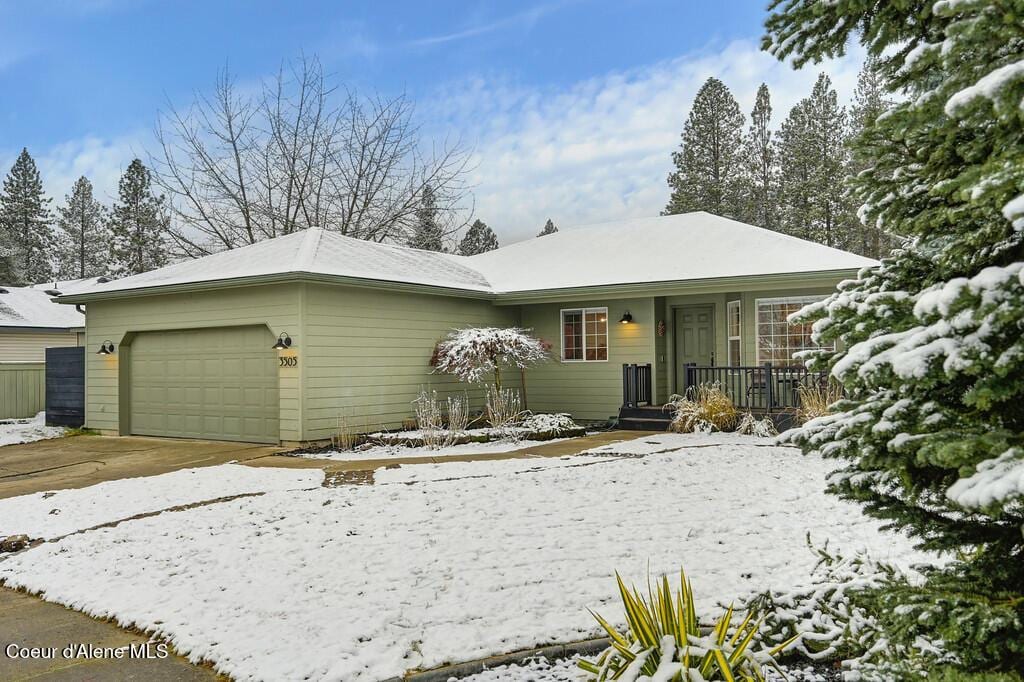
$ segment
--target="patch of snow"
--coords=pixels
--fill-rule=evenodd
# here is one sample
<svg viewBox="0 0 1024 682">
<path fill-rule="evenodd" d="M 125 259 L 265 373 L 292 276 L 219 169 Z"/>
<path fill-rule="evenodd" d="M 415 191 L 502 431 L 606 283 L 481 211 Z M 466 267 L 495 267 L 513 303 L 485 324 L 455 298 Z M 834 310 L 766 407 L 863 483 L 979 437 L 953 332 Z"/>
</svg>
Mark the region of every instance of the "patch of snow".
<svg viewBox="0 0 1024 682">
<path fill-rule="evenodd" d="M 1024 194 L 1021 194 L 1005 204 L 1002 210 L 1004 217 L 1012 223 L 1014 229 L 1018 231 L 1024 230 Z"/>
<path fill-rule="evenodd" d="M 607 455 L 645 455 L 686 450 L 690 448 L 705 448 L 713 446 L 722 446 L 731 450 L 752 446 L 765 447 L 767 442 L 762 437 L 731 432 L 698 432 L 696 433 L 668 433 L 652 435 L 613 443 L 585 450 L 580 454 Z M 756 456 L 759 447 L 749 448 L 751 456 Z M 770 440 L 767 444 L 773 444 Z"/>
<path fill-rule="evenodd" d="M 993 459 L 987 460 L 979 464 L 975 473 L 968 477 L 960 479 L 947 490 L 947 498 L 968 509 L 979 509 L 1017 497 L 1024 498 L 1024 451 L 1018 448 L 1012 448 Z"/>
<path fill-rule="evenodd" d="M 437 449 L 424 446 L 411 447 L 397 444 L 382 444 L 350 450 L 334 450 L 293 453 L 297 456 L 307 458 L 346 461 L 364 461 L 382 459 L 417 457 L 428 457 L 441 458 L 480 454 L 489 454 L 510 452 L 538 445 L 563 441 L 568 438 L 560 438 L 543 441 L 516 440 L 507 438 L 481 443 L 469 443 L 447 446 Z M 416 431 L 401 432 L 402 437 L 415 438 Z"/>
<path fill-rule="evenodd" d="M 186 469 L 154 476 L 114 480 L 79 489 L 68 489 L 0 499 L 0 537 L 23 533 L 32 538 L 54 539 L 82 530 L 143 514 L 185 505 L 237 495 L 319 487 L 325 475 L 322 470 L 252 467 L 235 464 Z"/>
<path fill-rule="evenodd" d="M 0 422 L 0 446 L 20 444 L 65 436 L 66 429 L 62 427 L 51 427 L 45 425 L 45 412 L 41 412 L 31 419 L 23 419 Z"/>
<path fill-rule="evenodd" d="M 577 666 L 579 656 L 555 660 L 550 660 L 542 656 L 538 656 L 527 660 L 520 664 L 512 664 L 497 666 L 469 676 L 461 678 L 461 682 L 508 682 L 514 680 L 521 682 L 583 682 L 588 679 L 588 674 Z M 455 682 L 457 678 L 450 678 L 448 682 Z"/>
<path fill-rule="evenodd" d="M 620 617 L 614 571 L 636 581 L 685 567 L 695 584 L 699 609 L 711 615 L 719 604 L 770 586 L 793 586 L 807 580 L 817 557 L 805 549 L 805 537 L 828 538 L 836 550 L 863 551 L 893 563 L 925 561 L 900 534 L 885 534 L 854 505 L 821 492 L 832 464 L 790 448 L 751 447 L 731 434 L 685 435 L 687 441 L 723 439 L 723 445 L 638 458 L 604 458 L 406 466 L 372 485 L 270 493 L 136 520 L 47 543 L 0 561 L 0 579 L 50 600 L 162 635 L 193 660 L 210 660 L 217 670 L 239 680 L 280 679 L 381 680 L 409 670 L 600 634 L 587 606 L 618 621 Z M 387 483 L 390 475 L 407 471 L 450 472 L 447 479 Z M 655 506 L 659 514 L 635 513 Z"/>
</svg>

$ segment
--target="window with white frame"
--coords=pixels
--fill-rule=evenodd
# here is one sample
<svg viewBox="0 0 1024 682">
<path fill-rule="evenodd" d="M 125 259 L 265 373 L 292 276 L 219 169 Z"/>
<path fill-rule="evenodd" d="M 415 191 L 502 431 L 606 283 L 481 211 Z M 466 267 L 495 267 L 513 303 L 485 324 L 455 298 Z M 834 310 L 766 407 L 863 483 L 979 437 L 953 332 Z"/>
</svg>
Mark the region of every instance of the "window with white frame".
<svg viewBox="0 0 1024 682">
<path fill-rule="evenodd" d="M 811 323 L 789 323 L 788 317 L 808 304 L 821 300 L 821 296 L 803 296 L 782 298 L 756 299 L 757 327 L 757 363 L 770 362 L 780 365 L 788 365 L 801 364 L 792 356 L 798 352 L 818 347 L 811 339 Z"/>
<path fill-rule="evenodd" d="M 608 361 L 608 308 L 582 308 L 561 310 L 562 334 L 562 361 Z"/>
<path fill-rule="evenodd" d="M 731 366 L 737 366 L 741 365 L 741 304 L 740 300 L 727 301 L 726 311 L 728 354 L 728 364 Z"/>
</svg>

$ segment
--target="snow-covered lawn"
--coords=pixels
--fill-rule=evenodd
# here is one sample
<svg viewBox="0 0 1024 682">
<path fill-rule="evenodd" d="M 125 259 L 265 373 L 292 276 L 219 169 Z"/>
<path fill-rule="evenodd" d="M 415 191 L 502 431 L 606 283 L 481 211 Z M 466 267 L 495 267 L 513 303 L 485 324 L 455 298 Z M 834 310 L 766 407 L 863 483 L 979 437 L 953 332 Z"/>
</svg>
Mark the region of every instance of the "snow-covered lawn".
<svg viewBox="0 0 1024 682">
<path fill-rule="evenodd" d="M 0 422 L 0 446 L 27 443 L 46 439 L 62 437 L 67 431 L 62 427 L 49 427 L 45 425 L 45 413 L 41 412 L 31 419 L 7 420 Z"/>
<path fill-rule="evenodd" d="M 218 670 L 240 679 L 380 680 L 407 670 L 600 634 L 585 606 L 620 621 L 613 574 L 617 570 L 632 581 L 685 566 L 703 611 L 768 586 L 790 587 L 807 582 L 815 557 L 804 548 L 806 534 L 840 552 L 869 549 L 873 556 L 903 565 L 922 559 L 902 537 L 882 533 L 853 506 L 821 493 L 828 463 L 749 437 L 672 435 L 609 446 L 632 455 L 601 454 L 581 457 L 419 465 L 376 471 L 374 485 L 280 491 L 149 517 L 66 537 L 0 561 L 0 579 L 88 613 L 159 633 L 195 660 L 211 660 Z M 673 452 L 636 456 L 677 446 Z"/>
<path fill-rule="evenodd" d="M 235 495 L 318 487 L 322 484 L 324 473 L 318 469 L 285 469 L 250 467 L 234 464 L 187 469 L 150 477 L 132 478 L 100 483 L 86 488 L 51 491 L 0 500 L 0 537 L 24 533 L 31 538 L 53 539 L 78 531 L 142 514 Z"/>
</svg>

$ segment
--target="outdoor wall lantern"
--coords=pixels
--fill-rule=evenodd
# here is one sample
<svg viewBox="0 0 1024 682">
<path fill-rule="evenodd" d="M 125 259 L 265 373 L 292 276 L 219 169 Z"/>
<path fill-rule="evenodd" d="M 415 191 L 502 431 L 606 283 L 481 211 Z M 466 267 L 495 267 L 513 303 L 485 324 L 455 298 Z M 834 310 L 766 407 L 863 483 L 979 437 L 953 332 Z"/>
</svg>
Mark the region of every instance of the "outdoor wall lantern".
<svg viewBox="0 0 1024 682">
<path fill-rule="evenodd" d="M 633 318 L 629 310 L 625 311 L 620 320 L 619 319 L 620 324 L 629 324 L 633 322 Z"/>
<path fill-rule="evenodd" d="M 115 350 L 115 346 L 112 341 L 108 340 L 104 340 L 96 354 L 104 355 L 108 355 L 113 354 Z"/>
<path fill-rule="evenodd" d="M 282 332 L 275 343 L 272 348 L 276 350 L 284 350 L 290 348 L 292 344 L 292 340 L 286 332 Z"/>
</svg>

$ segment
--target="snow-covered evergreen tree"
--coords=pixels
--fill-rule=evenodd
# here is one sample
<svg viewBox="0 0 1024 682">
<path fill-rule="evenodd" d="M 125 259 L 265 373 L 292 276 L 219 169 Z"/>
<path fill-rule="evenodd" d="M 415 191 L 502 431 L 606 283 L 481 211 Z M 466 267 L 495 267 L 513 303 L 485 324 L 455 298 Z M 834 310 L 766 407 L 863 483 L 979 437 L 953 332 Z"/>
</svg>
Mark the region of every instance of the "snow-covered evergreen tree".
<svg viewBox="0 0 1024 682">
<path fill-rule="evenodd" d="M 842 343 L 809 358 L 814 367 L 827 368 L 847 391 L 833 415 L 812 421 L 789 437 L 809 450 L 846 461 L 844 468 L 830 479 L 830 491 L 863 504 L 866 512 L 917 538 L 925 548 L 947 552 L 950 563 L 928 571 L 923 586 L 906 585 L 879 592 L 877 614 L 887 628 L 894 666 L 902 664 L 909 652 L 922 658 L 921 642 L 937 642 L 963 670 L 1024 672 L 1024 276 L 1024 4 L 1019 0 L 944 0 L 918 3 L 798 0 L 774 0 L 765 45 L 781 59 L 792 59 L 797 65 L 841 54 L 855 36 L 877 57 L 890 91 L 908 94 L 886 114 L 867 124 L 855 147 L 868 166 L 853 182 L 865 222 L 910 240 L 880 265 L 841 285 L 838 293 L 798 317 L 814 320 L 814 336 L 821 344 Z"/>
<path fill-rule="evenodd" d="M 558 229 L 550 218 L 548 218 L 541 232 L 537 235 L 538 237 L 553 234 L 558 232 Z"/>
<path fill-rule="evenodd" d="M 53 279 L 54 272 L 52 258 L 56 240 L 52 228 L 53 215 L 49 207 L 50 199 L 44 195 L 41 179 L 35 164 L 27 149 L 23 149 L 5 179 L 0 197 L 0 273 L 0 281 L 12 284 L 29 284 L 45 282 Z"/>
<path fill-rule="evenodd" d="M 785 121 L 779 136 L 779 153 L 782 170 L 780 211 L 782 215 L 781 231 L 837 248 L 846 248 L 855 242 L 856 232 L 855 215 L 843 183 L 848 166 L 846 111 L 838 104 L 837 94 L 826 74 L 820 74 L 810 96 L 797 104 Z"/>
<path fill-rule="evenodd" d="M 667 215 L 702 210 L 716 214 L 736 218 L 743 214 L 742 185 L 742 143 L 744 118 L 736 101 L 723 82 L 715 78 L 709 78 L 698 92 L 684 127 L 680 149 L 672 154 L 675 170 L 667 177 L 672 196 L 662 214 Z"/>
<path fill-rule="evenodd" d="M 413 248 L 432 251 L 444 251 L 444 233 L 439 221 L 435 197 L 432 187 L 428 184 L 424 187 L 419 206 L 416 212 L 416 225 L 407 245 Z"/>
<path fill-rule="evenodd" d="M 750 125 L 743 141 L 743 172 L 744 211 L 741 219 L 752 224 L 772 230 L 777 229 L 779 171 L 776 150 L 776 146 L 771 127 L 771 113 L 770 94 L 767 85 L 762 83 L 758 89 L 755 104 L 751 114 Z"/>
<path fill-rule="evenodd" d="M 83 175 L 73 185 L 71 194 L 66 196 L 64 205 L 58 208 L 58 226 L 61 231 L 58 241 L 58 278 L 73 279 L 105 275 L 110 271 L 111 242 L 105 207 L 94 198 L 92 183 Z"/>
<path fill-rule="evenodd" d="M 151 173 L 139 159 L 133 159 L 119 182 L 119 198 L 112 208 L 109 218 L 109 225 L 111 244 L 111 268 L 116 275 L 125 276 L 145 272 L 165 265 L 168 261 L 168 237 L 169 218 L 165 208 L 163 195 L 156 195 L 151 188 Z"/>
<path fill-rule="evenodd" d="M 476 218 L 461 241 L 458 248 L 460 254 L 464 256 L 471 256 L 497 249 L 499 245 L 497 237 L 491 228 L 482 221 Z"/>
<path fill-rule="evenodd" d="M 866 149 L 851 142 L 860 137 L 874 122 L 883 113 L 893 106 L 892 100 L 887 94 L 878 58 L 868 56 L 859 73 L 854 99 L 850 113 L 850 152 L 848 164 L 848 174 L 855 176 L 871 167 L 872 159 L 866 155 Z M 863 255 L 877 259 L 888 254 L 890 250 L 896 246 L 896 240 L 876 226 L 860 224 L 857 229 L 859 235 L 856 243 L 849 245 L 851 249 Z M 855 205 L 856 201 L 851 196 L 848 200 L 849 205 Z M 852 188 L 847 184 L 846 191 L 851 192 Z"/>
</svg>

